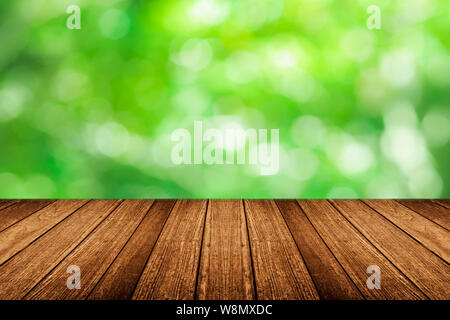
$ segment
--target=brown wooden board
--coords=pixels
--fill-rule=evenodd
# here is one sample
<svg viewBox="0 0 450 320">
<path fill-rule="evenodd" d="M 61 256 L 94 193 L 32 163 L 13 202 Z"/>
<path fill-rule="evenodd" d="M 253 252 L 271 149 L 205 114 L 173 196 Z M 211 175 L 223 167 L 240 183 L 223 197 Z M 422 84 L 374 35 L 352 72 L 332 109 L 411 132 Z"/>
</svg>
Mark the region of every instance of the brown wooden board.
<svg viewBox="0 0 450 320">
<path fill-rule="evenodd" d="M 54 300 L 71 299 L 86 299 L 89 294 L 124 246 L 144 217 L 147 213 L 153 203 L 153 200 L 125 200 L 94 231 L 54 269 L 29 293 L 27 294 L 26 299 Z M 70 266 L 75 266 L 81 270 L 81 284 L 79 290 L 69 289 L 66 283 L 69 276 L 67 272 Z"/>
<path fill-rule="evenodd" d="M 332 201 L 335 207 L 373 244 L 424 293 L 431 299 L 445 299 L 450 297 L 450 267 L 438 257 L 427 249 L 418 243 L 412 238 L 365 204 L 358 200 L 340 200 L 338 201 Z"/>
<path fill-rule="evenodd" d="M 17 202 L 19 201 L 17 200 L 1 200 L 0 203 L 0 210 L 2 210 L 12 205 Z"/>
<path fill-rule="evenodd" d="M 262 300 L 273 299 L 308 299 L 312 300 L 319 299 L 317 291 L 300 253 L 274 201 L 270 200 L 245 200 L 245 205 L 252 258 L 253 259 L 254 273 L 256 285 L 257 298 Z"/>
<path fill-rule="evenodd" d="M 430 201 L 424 200 L 398 200 L 398 202 L 412 210 L 418 213 L 432 221 L 447 229 L 447 231 L 450 230 L 450 210 L 436 203 Z"/>
<path fill-rule="evenodd" d="M 249 299 L 449 299 L 449 263 L 443 258 L 450 242 L 450 233 L 445 227 L 448 212 L 446 200 L 370 200 L 366 201 L 338 200 L 327 201 L 301 200 L 274 201 L 270 200 L 126 200 L 46 200 L 48 204 L 23 200 L 0 200 L 0 222 L 7 221 L 7 227 L 0 231 L 0 299 Z M 78 265 L 81 269 L 81 286 L 79 290 L 68 290 L 66 282 L 71 275 L 66 272 L 69 265 Z M 381 271 L 381 289 L 368 289 L 367 282 L 369 275 L 366 271 L 369 265 L 378 265 Z"/>
<path fill-rule="evenodd" d="M 431 202 L 435 203 L 444 207 L 450 210 L 450 200 L 438 199 L 440 200 L 436 199 L 435 200 L 431 200 Z"/>
<path fill-rule="evenodd" d="M 175 203 L 175 200 L 156 200 L 150 210 L 123 249 L 91 293 L 88 298 L 91 300 L 125 300 L 130 299 L 136 286 L 140 276 L 165 223 Z"/>
<path fill-rule="evenodd" d="M 364 296 L 368 299 L 425 299 L 424 294 L 413 284 L 352 225 L 326 200 L 299 200 L 298 202 L 303 211 L 350 277 Z M 369 276 L 367 270 L 369 266 L 378 266 L 382 272 L 382 285 L 381 289 L 369 289 L 367 285 L 367 280 Z"/>
<path fill-rule="evenodd" d="M 0 211 L 0 232 L 37 211 L 45 207 L 54 201 L 51 200 L 23 200 L 25 201 L 20 201 L 12 205 L 7 207 Z"/>
<path fill-rule="evenodd" d="M 178 200 L 168 219 L 148 261 L 133 295 L 133 299 L 194 299 L 200 253 L 202 241 L 206 210 L 207 205 L 207 201 L 203 200 Z"/>
<path fill-rule="evenodd" d="M 42 237 L 20 252 L 3 264 L 0 268 L 0 299 L 21 299 L 53 269 L 99 225 L 117 206 L 121 202 L 118 200 L 93 200 L 88 203 L 79 210 L 47 233 Z"/>
<path fill-rule="evenodd" d="M 203 300 L 238 300 L 255 299 L 254 293 L 253 278 L 248 237 L 243 202 L 240 200 L 211 200 L 208 207 L 200 265 L 199 276 L 197 290 L 197 298 Z"/>
<path fill-rule="evenodd" d="M 406 232 L 430 250 L 437 254 L 449 264 L 450 258 L 450 243 L 449 239 L 450 235 L 449 231 L 440 226 L 435 223 L 404 206 L 394 200 L 364 200 L 365 203 Z"/>
<path fill-rule="evenodd" d="M 87 203 L 87 200 L 59 200 L 42 209 L 18 222 L 14 225 L 0 233 L 0 265 L 15 254 L 27 246 L 57 224 L 66 218 L 82 206 Z"/>
<path fill-rule="evenodd" d="M 295 200 L 278 200 L 276 202 L 300 250 L 319 293 L 321 299 L 328 300 L 353 299 L 363 299 L 362 295 L 329 249 L 319 235 L 300 208 Z"/>
</svg>

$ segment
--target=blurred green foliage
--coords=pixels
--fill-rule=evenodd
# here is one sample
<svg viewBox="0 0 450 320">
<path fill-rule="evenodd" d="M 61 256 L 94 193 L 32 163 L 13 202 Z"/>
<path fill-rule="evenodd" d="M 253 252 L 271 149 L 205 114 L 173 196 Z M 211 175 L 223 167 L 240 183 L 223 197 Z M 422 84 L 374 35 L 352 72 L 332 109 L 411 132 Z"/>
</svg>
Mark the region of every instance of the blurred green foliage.
<svg viewBox="0 0 450 320">
<path fill-rule="evenodd" d="M 449 1 L 445 0 L 333 0 L 115 0 L 2 0 L 0 6 L 0 198 L 118 198 L 191 198 L 292 197 L 311 198 L 450 197 L 450 175 L 449 160 L 450 116 Z M 170 160 L 170 135 L 176 128 L 192 128 L 193 120 L 202 120 L 214 128 L 233 123 L 245 128 L 280 128 L 280 172 L 272 176 L 260 176 L 255 168 L 246 165 L 174 166 Z M 68 30 L 66 9 L 71 3 L 81 7 L 81 30 Z M 368 5 L 378 5 L 381 10 L 381 30 L 369 30 L 366 26 Z"/>
</svg>

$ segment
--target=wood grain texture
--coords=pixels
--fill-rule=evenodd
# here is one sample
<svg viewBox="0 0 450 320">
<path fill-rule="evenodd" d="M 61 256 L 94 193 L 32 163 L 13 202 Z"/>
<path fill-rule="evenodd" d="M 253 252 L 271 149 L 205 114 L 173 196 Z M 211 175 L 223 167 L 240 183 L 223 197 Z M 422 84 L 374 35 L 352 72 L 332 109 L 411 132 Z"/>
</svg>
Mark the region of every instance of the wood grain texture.
<svg viewBox="0 0 450 320">
<path fill-rule="evenodd" d="M 202 241 L 207 202 L 203 200 L 178 200 L 168 219 L 148 261 L 133 295 L 133 299 L 175 299 L 179 300 L 194 299 L 199 259 Z"/>
<path fill-rule="evenodd" d="M 76 214 L 72 215 L 29 246 L 14 256 L 0 267 L 0 299 L 21 299 L 36 285 L 74 249 L 78 245 L 114 210 L 121 201 L 117 200 L 93 200 L 88 203 L 79 210 Z"/>
<path fill-rule="evenodd" d="M 254 272 L 257 294 L 257 298 L 262 300 L 273 299 L 306 299 L 311 300 L 320 299 L 318 294 L 300 253 L 274 201 L 270 200 L 245 200 L 245 207 L 247 219 L 251 251 L 253 260 Z"/>
<path fill-rule="evenodd" d="M 418 287 L 431 299 L 447 299 L 450 295 L 450 266 L 413 239 L 359 200 L 341 200 L 332 202 L 345 217 L 362 232 L 364 236 L 372 243 L 399 269 Z"/>
<path fill-rule="evenodd" d="M 27 200 L 23 201 L 20 201 L 12 205 L 7 207 L 0 211 L 0 232 L 37 211 L 45 207 L 54 201 L 51 200 Z"/>
<path fill-rule="evenodd" d="M 300 250 L 319 293 L 321 299 L 330 300 L 351 299 L 356 300 L 363 299 L 362 295 L 329 249 L 326 245 L 300 208 L 295 200 L 278 200 L 276 202 L 285 220 L 296 243 Z"/>
<path fill-rule="evenodd" d="M 197 298 L 203 300 L 246 300 L 255 298 L 254 293 L 253 278 L 247 230 L 243 202 L 240 200 L 210 200 L 206 220 L 200 264 L 197 292 Z"/>
<path fill-rule="evenodd" d="M 396 200 L 401 204 L 416 212 L 445 228 L 449 231 L 450 229 L 450 210 L 438 204 L 431 201 L 423 200 Z"/>
<path fill-rule="evenodd" d="M 448 222 L 448 200 L 370 200 L 366 202 L 347 200 L 289 200 L 283 201 L 261 200 L 126 200 L 42 200 L 38 201 L 16 200 L 0 200 L 0 222 L 8 226 L 0 232 L 0 299 L 268 299 L 450 299 L 450 265 L 442 256 L 450 243 L 450 233 L 445 227 Z M 81 290 L 68 290 L 66 285 L 68 265 L 81 266 Z M 381 290 L 368 290 L 366 282 L 369 276 L 366 271 L 369 264 L 381 267 Z"/>
<path fill-rule="evenodd" d="M 16 224 L 0 233 L 0 266 L 8 259 L 21 250 L 64 219 L 82 206 L 87 203 L 87 200 L 60 200 L 53 203 L 20 221 L 16 223 Z"/>
<path fill-rule="evenodd" d="M 368 299 L 424 299 L 426 298 L 420 290 L 414 285 L 394 266 L 354 227 L 326 200 L 300 200 L 298 202 L 303 211 L 314 226 L 340 263 L 363 295 Z M 366 282 L 369 276 L 366 272 L 368 267 L 372 265 L 376 265 L 381 269 L 382 275 L 382 287 L 380 290 L 374 289 L 368 289 Z"/>
<path fill-rule="evenodd" d="M 153 200 L 125 200 L 101 223 L 97 229 L 93 232 L 36 286 L 32 291 L 28 293 L 25 299 L 57 300 L 62 300 L 66 299 L 75 300 L 86 299 L 89 294 L 124 246 L 144 217 L 147 213 L 153 203 Z M 81 288 L 78 290 L 71 290 L 67 288 L 66 281 L 68 277 L 66 271 L 70 265 L 75 265 L 80 268 L 82 276 L 81 279 Z"/>
<path fill-rule="evenodd" d="M 430 201 L 446 208 L 450 210 L 450 200 L 444 199 L 435 199 L 433 200 Z"/>
<path fill-rule="evenodd" d="M 0 203 L 0 210 L 2 210 L 18 202 L 18 200 L 1 200 Z"/>
<path fill-rule="evenodd" d="M 137 284 L 141 274 L 165 223 L 175 203 L 175 200 L 157 200 L 153 205 L 148 213 L 145 217 L 124 248 L 88 297 L 91 300 L 125 300 L 130 299 Z"/>
<path fill-rule="evenodd" d="M 393 200 L 364 200 L 365 203 L 409 234 L 426 247 L 438 255 L 448 263 L 450 260 L 450 249 L 449 232 L 440 226 L 397 202 Z"/>
</svg>

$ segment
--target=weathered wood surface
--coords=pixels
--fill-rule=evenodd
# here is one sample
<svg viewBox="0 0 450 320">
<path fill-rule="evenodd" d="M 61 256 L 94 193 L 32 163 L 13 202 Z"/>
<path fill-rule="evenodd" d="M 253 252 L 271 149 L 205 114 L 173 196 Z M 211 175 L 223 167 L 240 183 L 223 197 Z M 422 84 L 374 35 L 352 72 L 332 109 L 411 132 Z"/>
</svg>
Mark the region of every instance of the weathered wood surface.
<svg viewBox="0 0 450 320">
<path fill-rule="evenodd" d="M 1 200 L 0 205 L 0 299 L 231 299 L 450 299 L 449 234 L 449 202 L 445 200 L 192 200 Z M 367 268 L 375 264 L 381 269 L 381 289 L 367 288 Z M 79 291 L 67 288 L 68 266 L 79 266 L 81 273 L 81 285 Z"/>
</svg>

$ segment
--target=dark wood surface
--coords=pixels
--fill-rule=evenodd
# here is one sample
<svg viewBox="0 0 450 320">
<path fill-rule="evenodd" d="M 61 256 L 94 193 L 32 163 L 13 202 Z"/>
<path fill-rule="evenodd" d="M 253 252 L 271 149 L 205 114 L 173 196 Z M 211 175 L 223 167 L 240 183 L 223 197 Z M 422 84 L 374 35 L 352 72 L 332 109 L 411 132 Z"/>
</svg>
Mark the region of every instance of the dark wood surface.
<svg viewBox="0 0 450 320">
<path fill-rule="evenodd" d="M 328 246 L 304 213 L 297 204 L 295 200 L 276 201 L 279 208 L 305 261 L 309 271 L 316 284 L 319 294 L 322 299 L 349 299 L 358 300 L 363 299 L 363 296 L 356 286 L 347 274 L 342 266 Z"/>
<path fill-rule="evenodd" d="M 199 274 L 196 298 L 207 300 L 219 299 L 246 300 L 255 298 L 255 292 L 248 234 L 243 201 L 210 200 L 206 219 Z"/>
<path fill-rule="evenodd" d="M 0 205 L 0 299 L 93 299 L 198 299 L 203 300 L 266 299 L 450 299 L 450 201 L 444 200 L 196 200 L 1 200 Z M 68 266 L 78 266 L 81 271 L 81 286 L 79 290 L 67 288 Z M 369 289 L 367 267 L 377 265 L 381 272 L 381 289 Z"/>
<path fill-rule="evenodd" d="M 325 200 L 308 200 L 299 202 L 301 208 L 313 225 L 321 235 L 324 241 L 334 254 L 350 277 L 358 288 L 367 299 L 412 299 L 423 298 L 421 292 L 366 238 L 361 233 L 358 229 L 342 216 L 330 202 Z M 381 269 L 383 278 L 389 281 L 382 281 L 382 287 L 385 290 L 372 290 L 368 288 L 366 283 L 367 277 L 362 276 L 370 265 L 378 266 Z"/>
<path fill-rule="evenodd" d="M 356 226 L 367 239 L 388 259 L 425 294 L 429 297 L 435 299 L 444 299 L 448 298 L 448 283 L 441 282 L 441 279 L 445 279 L 449 270 L 447 265 L 436 255 L 416 241 L 410 241 L 410 237 L 389 221 L 385 219 L 372 209 L 360 201 L 348 200 L 343 201 L 331 201 L 335 206 L 352 224 Z M 411 252 L 415 253 L 413 256 Z"/>
<path fill-rule="evenodd" d="M 207 200 L 180 200 L 175 205 L 167 221 L 143 271 L 132 297 L 134 299 L 140 300 L 151 299 L 177 299 L 192 300 L 195 296 L 199 262 L 207 205 Z"/>
<path fill-rule="evenodd" d="M 313 281 L 309 273 L 302 257 L 281 214 L 272 200 L 259 200 L 247 201 L 246 199 L 245 204 L 247 215 L 250 244 L 252 252 L 257 298 L 262 299 L 318 299 L 319 297 Z"/>
<path fill-rule="evenodd" d="M 116 300 L 127 300 L 131 298 L 142 272 L 165 223 L 175 203 L 175 199 L 165 201 L 156 201 L 139 226 L 110 267 L 103 276 L 87 299 L 94 300 L 105 300 L 109 299 Z"/>
</svg>

